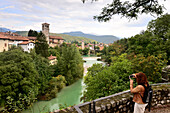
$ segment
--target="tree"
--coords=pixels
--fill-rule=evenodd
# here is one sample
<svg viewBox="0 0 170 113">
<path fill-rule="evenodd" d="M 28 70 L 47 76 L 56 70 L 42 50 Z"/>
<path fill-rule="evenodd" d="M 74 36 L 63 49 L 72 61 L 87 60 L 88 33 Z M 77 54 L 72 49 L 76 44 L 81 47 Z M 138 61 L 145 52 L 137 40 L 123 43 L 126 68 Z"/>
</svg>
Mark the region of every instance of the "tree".
<svg viewBox="0 0 170 113">
<path fill-rule="evenodd" d="M 154 33 L 152 34 L 156 35 L 161 38 L 165 41 L 167 40 L 167 36 L 166 38 L 165 36 L 170 29 L 170 14 L 166 14 L 154 20 L 150 21 L 147 27 L 147 29 L 148 31 Z"/>
<path fill-rule="evenodd" d="M 119 92 L 125 90 L 129 88 L 129 78 L 128 76 L 133 73 L 132 67 L 132 63 L 126 58 L 127 54 L 123 54 L 122 56 L 116 57 L 116 56 L 112 58 L 113 62 L 110 67 L 103 67 L 102 64 L 94 64 L 92 67 L 88 68 L 88 72 L 86 76 L 84 78 L 84 83 L 86 84 L 86 88 L 83 94 L 84 96 L 84 100 L 87 101 L 93 100 L 97 98 L 103 97 Z"/>
<path fill-rule="evenodd" d="M 158 2 L 158 0 L 136 0 L 132 3 L 131 3 L 128 1 L 124 1 L 124 2 L 121 0 L 113 0 L 113 2 L 109 4 L 105 7 L 102 10 L 101 14 L 98 16 L 94 16 L 94 19 L 96 19 L 100 22 L 105 21 L 103 22 L 109 21 L 112 17 L 113 16 L 117 14 L 123 16 L 121 17 L 131 18 L 129 19 L 136 18 L 137 20 L 138 15 L 140 15 L 144 13 L 146 14 L 150 13 L 151 15 L 155 14 L 157 15 L 161 15 L 163 12 L 164 6 L 160 5 Z M 87 0 L 82 0 L 84 4 L 84 2 Z M 94 1 L 98 1 L 96 0 L 91 0 Z"/>
<path fill-rule="evenodd" d="M 33 60 L 29 54 L 25 53 L 18 49 L 15 49 L 13 50 L 1 53 L 0 54 L 0 81 L 0 91 L 1 97 L 4 101 L 5 99 L 5 108 L 6 108 L 8 112 L 18 112 L 31 106 L 31 105 L 35 100 L 36 96 L 38 95 L 39 85 L 38 81 L 39 75 L 34 67 L 34 65 Z"/>
<path fill-rule="evenodd" d="M 82 49 L 83 55 L 87 55 L 89 52 L 89 48 L 85 48 L 83 51 Z"/>
<path fill-rule="evenodd" d="M 166 67 L 167 60 L 163 57 L 166 57 L 166 55 L 162 54 L 157 55 L 157 57 L 152 55 L 149 55 L 149 56 L 145 58 L 144 56 L 140 54 L 141 55 L 137 55 L 135 59 L 134 57 L 132 61 L 133 62 L 133 66 L 135 67 L 133 67 L 136 72 L 142 72 L 146 74 L 149 81 L 151 81 L 155 83 L 157 82 L 161 82 L 161 77 L 162 69 L 165 65 Z"/>
<path fill-rule="evenodd" d="M 58 57 L 58 59 L 57 68 L 55 69 L 59 70 L 59 73 L 57 74 L 63 75 L 65 78 L 67 82 L 67 85 L 69 85 L 75 82 L 75 80 L 77 80 L 83 76 L 83 69 L 84 71 L 83 65 L 83 61 L 81 57 L 81 53 L 80 55 L 79 51 L 76 46 L 72 45 L 70 47 L 68 46 L 63 46 L 62 49 L 62 53 L 60 57 Z"/>
<path fill-rule="evenodd" d="M 35 45 L 35 49 L 36 53 L 41 55 L 42 56 L 46 58 L 49 56 L 48 51 L 49 44 L 48 46 L 45 35 L 41 32 L 37 35 L 37 37 Z"/>
<path fill-rule="evenodd" d="M 33 37 L 37 37 L 38 33 L 38 32 L 30 29 L 28 33 L 28 37 L 32 37 L 31 36 Z"/>
<path fill-rule="evenodd" d="M 48 85 L 50 80 L 51 80 L 53 73 L 52 67 L 50 66 L 49 61 L 49 60 L 45 58 L 40 55 L 38 55 L 36 54 L 34 48 L 30 53 L 33 60 L 34 66 L 34 67 L 38 73 L 39 75 L 38 84 L 39 82 L 39 88 L 40 86 L 39 91 L 39 96 L 41 96 L 47 93 L 46 89 L 48 89 Z"/>
</svg>

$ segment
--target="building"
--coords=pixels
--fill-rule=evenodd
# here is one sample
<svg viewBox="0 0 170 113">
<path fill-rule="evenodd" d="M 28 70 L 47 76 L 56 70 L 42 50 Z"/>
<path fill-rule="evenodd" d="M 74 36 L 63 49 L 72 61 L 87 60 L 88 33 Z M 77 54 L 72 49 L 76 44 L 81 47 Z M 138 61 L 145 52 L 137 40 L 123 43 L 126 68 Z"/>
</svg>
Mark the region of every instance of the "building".
<svg viewBox="0 0 170 113">
<path fill-rule="evenodd" d="M 1 34 L 0 35 L 0 52 L 7 51 L 8 51 L 8 47 L 9 49 L 8 45 L 9 41 L 8 37 Z"/>
<path fill-rule="evenodd" d="M 23 50 L 30 53 L 30 49 L 31 51 L 35 46 L 34 42 L 24 42 L 17 44 L 24 49 Z"/>
<path fill-rule="evenodd" d="M 82 42 L 82 50 L 84 50 L 85 46 L 84 48 L 85 43 L 84 45 L 84 39 Z"/>
<path fill-rule="evenodd" d="M 14 45 L 17 46 L 18 46 L 18 44 L 23 42 L 27 42 L 30 40 L 26 37 L 23 37 L 18 35 L 18 34 L 10 32 L 0 32 L 0 52 L 7 51 L 8 51 L 10 47 Z"/>
<path fill-rule="evenodd" d="M 54 47 L 58 45 L 58 46 L 62 44 L 64 41 L 64 39 L 62 37 L 58 36 L 50 36 L 50 34 L 49 29 L 50 31 L 49 26 L 51 24 L 45 23 L 43 23 L 42 26 L 42 31 L 43 33 L 46 37 L 47 43 L 48 43 L 50 47 Z"/>
<path fill-rule="evenodd" d="M 55 47 L 55 46 L 63 44 L 64 40 L 64 39 L 58 36 L 50 36 L 49 39 L 49 46 L 51 47 Z"/>
<path fill-rule="evenodd" d="M 25 51 L 30 52 L 30 49 L 33 49 L 35 45 L 36 37 L 25 37 L 21 36 L 16 33 L 13 33 L 9 31 L 10 32 L 0 32 L 0 52 L 7 51 L 8 51 L 10 47 L 14 45 L 17 46 L 21 46 L 24 50 Z M 42 31 L 43 33 L 46 37 L 47 42 L 49 45 L 49 47 L 53 47 L 58 46 L 62 44 L 63 44 L 64 40 L 62 37 L 56 36 L 50 36 L 49 27 L 50 24 L 46 23 L 43 23 L 42 26 Z"/>
<path fill-rule="evenodd" d="M 57 63 L 57 57 L 56 56 L 52 56 L 52 55 L 48 57 L 48 61 L 49 60 L 51 65 L 53 65 Z"/>
</svg>

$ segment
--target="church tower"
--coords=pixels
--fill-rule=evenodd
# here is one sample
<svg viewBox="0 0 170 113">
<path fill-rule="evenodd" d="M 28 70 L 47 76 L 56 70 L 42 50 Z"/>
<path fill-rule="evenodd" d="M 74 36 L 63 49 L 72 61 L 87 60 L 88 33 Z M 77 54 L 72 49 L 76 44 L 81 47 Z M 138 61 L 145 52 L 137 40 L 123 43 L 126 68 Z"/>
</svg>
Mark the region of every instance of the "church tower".
<svg viewBox="0 0 170 113">
<path fill-rule="evenodd" d="M 84 40 L 82 40 L 82 49 L 83 51 L 85 47 L 84 46 Z"/>
<path fill-rule="evenodd" d="M 42 26 L 42 33 L 46 36 L 46 40 L 49 45 L 49 25 L 51 25 L 47 23 L 43 23 Z"/>
</svg>

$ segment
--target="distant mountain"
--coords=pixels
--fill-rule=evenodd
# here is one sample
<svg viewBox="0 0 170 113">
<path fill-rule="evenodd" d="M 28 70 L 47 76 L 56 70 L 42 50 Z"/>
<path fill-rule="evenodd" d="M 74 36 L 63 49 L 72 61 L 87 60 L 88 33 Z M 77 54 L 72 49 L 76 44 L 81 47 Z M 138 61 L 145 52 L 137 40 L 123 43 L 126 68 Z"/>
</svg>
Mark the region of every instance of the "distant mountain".
<svg viewBox="0 0 170 113">
<path fill-rule="evenodd" d="M 11 29 L 0 27 L 0 32 L 8 32 L 6 31 L 17 32 L 15 30 L 11 30 Z"/>
<path fill-rule="evenodd" d="M 65 34 L 51 33 L 49 34 L 52 36 L 58 36 L 62 37 L 65 41 L 66 42 L 79 41 L 80 43 L 83 39 L 84 41 L 85 42 L 87 43 L 97 41 L 95 40 L 83 37 L 73 36 L 72 36 Z M 16 33 L 22 36 L 28 36 L 28 31 L 16 31 Z"/>
<path fill-rule="evenodd" d="M 73 36 L 77 36 L 89 38 L 97 41 L 100 42 L 108 44 L 108 43 L 112 43 L 117 40 L 119 40 L 119 38 L 115 36 L 111 35 L 100 35 L 86 34 L 80 31 L 75 31 L 77 32 L 66 32 L 61 34 L 65 34 Z"/>
<path fill-rule="evenodd" d="M 51 33 L 49 34 L 52 36 L 59 36 L 63 38 L 63 40 L 64 38 L 66 42 L 70 42 L 75 41 L 81 42 L 82 40 L 87 43 L 91 42 L 95 42 L 93 41 L 98 42 L 96 40 L 90 39 L 86 37 L 77 36 L 73 36 L 65 34 Z"/>
</svg>

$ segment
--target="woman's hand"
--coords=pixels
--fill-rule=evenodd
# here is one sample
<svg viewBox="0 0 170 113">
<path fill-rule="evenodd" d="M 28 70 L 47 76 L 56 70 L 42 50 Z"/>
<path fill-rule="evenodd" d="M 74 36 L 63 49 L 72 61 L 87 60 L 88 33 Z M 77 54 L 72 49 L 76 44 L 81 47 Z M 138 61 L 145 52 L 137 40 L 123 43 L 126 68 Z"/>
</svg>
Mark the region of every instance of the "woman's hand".
<svg viewBox="0 0 170 113">
<path fill-rule="evenodd" d="M 130 90 L 132 93 L 133 85 L 133 80 L 130 78 L 129 77 L 130 81 Z"/>
<path fill-rule="evenodd" d="M 133 81 L 130 77 L 130 85 L 133 85 Z"/>
</svg>

